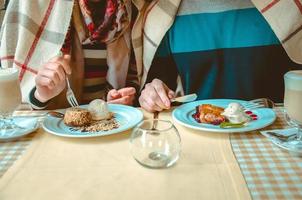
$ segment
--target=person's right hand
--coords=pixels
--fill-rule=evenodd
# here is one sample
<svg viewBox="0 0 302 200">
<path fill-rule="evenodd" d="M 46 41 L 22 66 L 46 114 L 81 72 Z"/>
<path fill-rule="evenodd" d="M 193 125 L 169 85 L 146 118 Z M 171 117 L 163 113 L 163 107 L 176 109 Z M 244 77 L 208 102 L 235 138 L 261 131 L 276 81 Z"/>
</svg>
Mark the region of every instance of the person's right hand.
<svg viewBox="0 0 302 200">
<path fill-rule="evenodd" d="M 64 89 L 66 85 L 66 76 L 71 74 L 70 59 L 70 55 L 65 55 L 63 56 L 54 58 L 45 63 L 39 71 L 35 79 L 36 87 L 35 96 L 39 101 L 44 102 L 45 102 L 56 96 L 61 93 Z"/>
<path fill-rule="evenodd" d="M 155 79 L 150 83 L 146 84 L 146 85 L 139 98 L 139 102 L 141 107 L 146 110 L 150 112 L 161 111 L 165 109 L 169 109 L 171 105 L 171 103 L 170 99 L 174 98 L 174 92 L 170 89 L 169 89 L 167 85 L 160 80 L 159 79 Z"/>
</svg>

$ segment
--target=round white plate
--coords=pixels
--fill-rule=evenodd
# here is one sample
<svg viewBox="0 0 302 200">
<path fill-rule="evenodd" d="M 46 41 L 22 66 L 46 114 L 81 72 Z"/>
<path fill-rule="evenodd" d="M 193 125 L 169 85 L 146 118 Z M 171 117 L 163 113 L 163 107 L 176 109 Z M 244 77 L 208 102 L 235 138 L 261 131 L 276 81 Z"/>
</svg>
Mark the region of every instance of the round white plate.
<svg viewBox="0 0 302 200">
<path fill-rule="evenodd" d="M 74 129 L 64 124 L 63 119 L 61 119 L 49 116 L 46 117 L 42 125 L 45 131 L 58 136 L 69 137 L 80 138 L 93 137 L 110 135 L 119 133 L 127 130 L 133 127 L 139 123 L 143 119 L 143 115 L 141 111 L 136 108 L 128 106 L 115 104 L 108 104 L 109 110 L 114 113 L 114 116 L 119 125 L 119 127 L 118 128 L 107 131 L 91 132 L 83 132 L 78 130 L 74 130 Z M 80 107 L 87 107 L 87 105 L 83 106 Z"/>
<path fill-rule="evenodd" d="M 172 114 L 173 120 L 182 125 L 190 128 L 204 131 L 215 132 L 223 132 L 227 133 L 234 132 L 247 132 L 263 128 L 271 124 L 275 121 L 276 117 L 275 112 L 271 109 L 267 108 L 263 108 L 253 109 L 252 112 L 258 116 L 258 119 L 250 122 L 245 126 L 241 128 L 221 128 L 216 125 L 201 123 L 196 122 L 192 116 L 195 112 L 197 106 L 203 104 L 210 104 L 221 107 L 226 108 L 229 103 L 233 102 L 237 102 L 243 105 L 249 103 L 246 101 L 230 99 L 210 99 L 208 100 L 202 100 L 189 103 L 183 105 L 175 109 Z"/>
<path fill-rule="evenodd" d="M 14 120 L 15 124 L 21 127 L 22 129 L 17 128 L 7 133 L 3 134 L 0 131 L 0 141 L 9 141 L 14 140 L 29 134 L 37 130 L 39 126 L 39 124 L 37 118 L 23 117 L 16 117 L 12 120 Z"/>
</svg>

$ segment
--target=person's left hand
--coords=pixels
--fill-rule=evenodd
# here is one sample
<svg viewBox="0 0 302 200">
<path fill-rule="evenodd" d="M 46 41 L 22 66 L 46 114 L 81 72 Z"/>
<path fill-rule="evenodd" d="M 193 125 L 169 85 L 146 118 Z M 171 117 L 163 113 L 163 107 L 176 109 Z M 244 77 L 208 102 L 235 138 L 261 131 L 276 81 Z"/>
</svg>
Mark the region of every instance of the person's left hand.
<svg viewBox="0 0 302 200">
<path fill-rule="evenodd" d="M 133 105 L 133 100 L 134 102 L 136 92 L 135 88 L 131 87 L 128 87 L 117 90 L 115 89 L 110 90 L 107 95 L 107 101 L 108 103 L 119 104 L 129 105 Z"/>
</svg>

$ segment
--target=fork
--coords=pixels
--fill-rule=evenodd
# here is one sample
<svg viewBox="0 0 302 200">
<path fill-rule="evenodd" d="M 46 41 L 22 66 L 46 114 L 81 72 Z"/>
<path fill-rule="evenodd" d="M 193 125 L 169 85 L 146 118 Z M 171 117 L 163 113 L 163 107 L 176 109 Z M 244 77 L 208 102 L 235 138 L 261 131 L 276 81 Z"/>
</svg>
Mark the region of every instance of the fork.
<svg viewBox="0 0 302 200">
<path fill-rule="evenodd" d="M 252 100 L 251 100 L 246 104 L 244 104 L 245 111 L 246 110 L 250 110 L 260 108 L 274 108 L 278 105 L 278 106 L 282 106 L 283 104 L 275 104 L 271 99 L 267 98 L 260 98 Z"/>
<path fill-rule="evenodd" d="M 67 88 L 66 97 L 69 103 L 72 107 L 76 107 L 79 106 L 79 105 L 73 92 L 71 88 L 70 83 L 68 78 L 66 78 L 67 86 Z"/>
</svg>

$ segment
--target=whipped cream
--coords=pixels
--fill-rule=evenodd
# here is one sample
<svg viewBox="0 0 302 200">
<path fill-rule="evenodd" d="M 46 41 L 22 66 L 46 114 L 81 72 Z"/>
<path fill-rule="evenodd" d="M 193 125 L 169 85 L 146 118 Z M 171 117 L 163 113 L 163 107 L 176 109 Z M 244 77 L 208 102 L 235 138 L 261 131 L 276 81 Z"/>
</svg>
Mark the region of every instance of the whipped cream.
<svg viewBox="0 0 302 200">
<path fill-rule="evenodd" d="M 88 106 L 88 109 L 92 116 L 92 119 L 95 120 L 99 120 L 110 119 L 112 117 L 112 113 L 109 111 L 108 106 L 106 102 L 100 99 L 96 99 L 92 101 L 91 101 Z"/>
<path fill-rule="evenodd" d="M 226 117 L 229 121 L 230 122 L 235 124 L 242 123 L 250 121 L 250 119 L 249 115 L 246 114 L 244 110 L 244 107 L 239 103 L 233 102 L 235 103 L 230 103 L 227 108 L 226 108 L 222 114 L 222 115 Z"/>
</svg>

